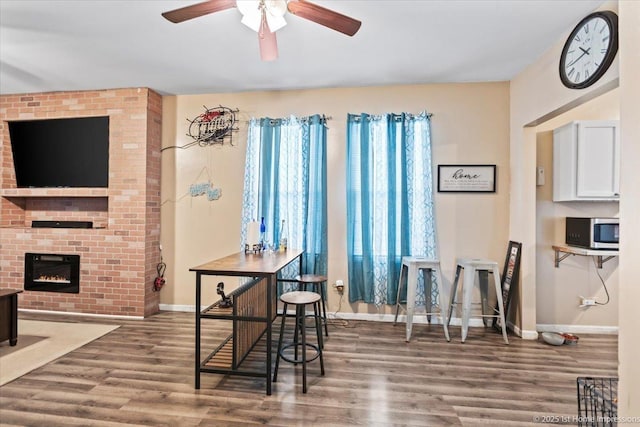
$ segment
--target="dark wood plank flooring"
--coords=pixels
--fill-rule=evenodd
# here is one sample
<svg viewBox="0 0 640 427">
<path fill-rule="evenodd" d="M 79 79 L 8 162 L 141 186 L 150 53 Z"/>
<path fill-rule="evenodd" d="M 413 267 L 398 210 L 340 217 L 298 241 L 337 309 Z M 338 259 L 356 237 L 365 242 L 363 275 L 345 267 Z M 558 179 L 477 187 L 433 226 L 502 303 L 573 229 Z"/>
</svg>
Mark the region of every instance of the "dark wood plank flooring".
<svg viewBox="0 0 640 427">
<path fill-rule="evenodd" d="M 7 426 L 247 426 L 259 424 L 273 426 L 359 426 L 540 425 L 538 417 L 553 416 L 571 418 L 577 415 L 576 377 L 581 376 L 615 376 L 617 371 L 617 335 L 581 335 L 578 345 L 553 347 L 539 341 L 529 341 L 510 336 L 510 345 L 503 344 L 501 335 L 490 329 L 471 328 L 466 344 L 460 343 L 460 328 L 451 327 L 452 342 L 446 343 L 440 326 L 415 324 L 412 343 L 404 343 L 404 324 L 355 321 L 330 321 L 329 337 L 325 344 L 325 377 L 320 377 L 318 362 L 310 363 L 308 371 L 308 394 L 302 394 L 301 368 L 283 362 L 271 396 L 265 396 L 265 379 L 257 378 L 203 374 L 200 390 L 194 390 L 194 317 L 192 313 L 163 312 L 144 320 L 109 319 L 33 313 L 19 313 L 23 319 L 120 324 L 120 328 L 0 388 L 0 425 Z M 227 321 L 206 321 L 204 345 L 213 348 L 231 331 Z"/>
</svg>

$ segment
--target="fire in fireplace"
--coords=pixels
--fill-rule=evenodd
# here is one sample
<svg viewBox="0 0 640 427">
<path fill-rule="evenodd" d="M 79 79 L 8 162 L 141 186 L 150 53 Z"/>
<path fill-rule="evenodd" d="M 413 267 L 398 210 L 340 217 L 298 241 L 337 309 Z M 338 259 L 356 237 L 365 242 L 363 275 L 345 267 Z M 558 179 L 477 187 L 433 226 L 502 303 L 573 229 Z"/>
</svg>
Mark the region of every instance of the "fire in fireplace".
<svg viewBox="0 0 640 427">
<path fill-rule="evenodd" d="M 39 254 L 25 253 L 25 278 L 24 289 L 32 291 L 65 292 L 63 293 L 79 293 L 79 267 L 80 255 Z"/>
</svg>

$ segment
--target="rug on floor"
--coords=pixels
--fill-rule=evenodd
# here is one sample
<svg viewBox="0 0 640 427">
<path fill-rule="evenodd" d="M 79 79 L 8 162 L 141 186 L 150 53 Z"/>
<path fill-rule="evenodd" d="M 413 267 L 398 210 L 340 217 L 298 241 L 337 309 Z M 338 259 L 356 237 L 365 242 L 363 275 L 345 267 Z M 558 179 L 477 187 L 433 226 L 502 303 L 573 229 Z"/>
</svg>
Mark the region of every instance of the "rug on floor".
<svg viewBox="0 0 640 427">
<path fill-rule="evenodd" d="M 8 340 L 0 344 L 0 386 L 1 386 L 78 348 L 118 328 L 118 325 L 40 321 L 20 319 L 18 323 L 18 342 L 16 346 L 11 347 Z"/>
</svg>

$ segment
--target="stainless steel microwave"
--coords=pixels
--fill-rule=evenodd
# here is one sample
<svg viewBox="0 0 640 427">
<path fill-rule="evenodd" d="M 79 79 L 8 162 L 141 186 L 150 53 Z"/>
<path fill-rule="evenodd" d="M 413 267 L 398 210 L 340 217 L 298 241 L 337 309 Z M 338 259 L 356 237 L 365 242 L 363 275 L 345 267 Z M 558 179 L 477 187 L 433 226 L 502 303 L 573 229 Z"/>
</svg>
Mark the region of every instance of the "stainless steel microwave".
<svg viewBox="0 0 640 427">
<path fill-rule="evenodd" d="M 565 241 L 567 245 L 581 247 L 591 249 L 604 249 L 615 250 L 619 249 L 619 218 L 577 217 L 566 217 L 566 239 Z"/>
</svg>

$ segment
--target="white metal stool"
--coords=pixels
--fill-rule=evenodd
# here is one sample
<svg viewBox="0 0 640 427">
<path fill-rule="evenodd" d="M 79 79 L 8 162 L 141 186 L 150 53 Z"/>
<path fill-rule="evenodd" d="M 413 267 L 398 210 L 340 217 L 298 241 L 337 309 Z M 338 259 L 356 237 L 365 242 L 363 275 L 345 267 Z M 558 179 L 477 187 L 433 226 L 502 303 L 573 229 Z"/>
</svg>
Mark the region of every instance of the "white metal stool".
<svg viewBox="0 0 640 427">
<path fill-rule="evenodd" d="M 469 319 L 471 314 L 472 293 L 475 282 L 476 273 L 481 274 L 485 272 L 489 272 L 493 274 L 496 293 L 498 310 L 488 307 L 492 314 L 485 314 L 488 286 L 486 278 L 479 280 L 483 318 L 498 318 L 501 322 L 502 335 L 505 343 L 508 344 L 508 339 L 506 329 L 505 315 L 503 305 L 500 275 L 498 269 L 498 263 L 494 261 L 483 259 L 470 259 L 458 258 L 457 262 L 455 276 L 450 295 L 450 302 L 448 318 L 450 322 L 453 307 L 458 304 L 455 299 L 457 289 L 461 270 L 464 269 L 461 322 L 462 326 L 462 337 L 461 341 L 464 343 L 468 332 Z"/>
<path fill-rule="evenodd" d="M 431 295 L 433 286 L 439 287 L 438 291 L 439 297 L 438 308 L 446 339 L 450 340 L 448 329 L 448 324 L 446 314 L 446 299 L 443 293 L 443 283 L 439 260 L 417 257 L 403 257 L 402 261 L 398 287 L 395 318 L 394 322 L 396 324 L 401 304 L 400 299 L 404 281 L 407 286 L 407 296 L 405 308 L 406 314 L 406 342 L 410 341 L 412 330 L 412 325 L 416 299 L 418 280 L 418 272 L 422 270 L 425 286 L 425 292 L 426 312 L 428 321 L 430 322 L 432 313 L 432 304 Z M 405 270 L 407 271 L 406 280 L 403 280 Z M 436 279 L 435 284 L 432 279 L 434 275 Z"/>
</svg>

